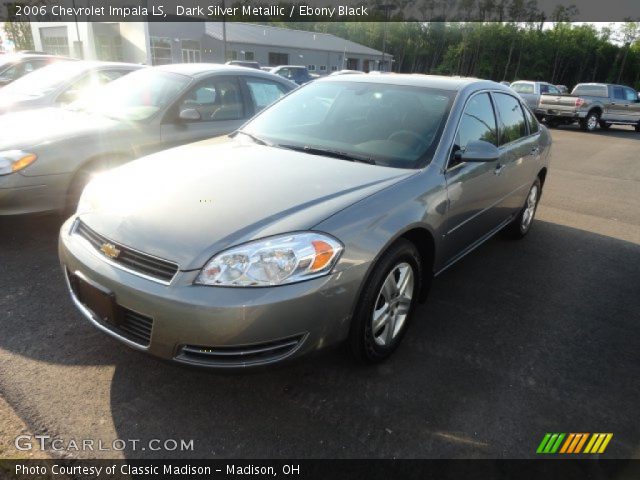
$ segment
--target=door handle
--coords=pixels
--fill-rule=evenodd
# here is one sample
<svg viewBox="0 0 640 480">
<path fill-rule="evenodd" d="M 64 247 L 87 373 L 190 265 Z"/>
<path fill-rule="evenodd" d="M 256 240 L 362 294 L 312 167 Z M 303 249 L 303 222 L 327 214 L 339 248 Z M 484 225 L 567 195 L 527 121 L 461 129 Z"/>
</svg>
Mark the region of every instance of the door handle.
<svg viewBox="0 0 640 480">
<path fill-rule="evenodd" d="M 501 174 L 503 169 L 504 169 L 504 165 L 500 164 L 497 164 L 495 169 L 494 172 L 495 175 L 499 175 Z"/>
</svg>

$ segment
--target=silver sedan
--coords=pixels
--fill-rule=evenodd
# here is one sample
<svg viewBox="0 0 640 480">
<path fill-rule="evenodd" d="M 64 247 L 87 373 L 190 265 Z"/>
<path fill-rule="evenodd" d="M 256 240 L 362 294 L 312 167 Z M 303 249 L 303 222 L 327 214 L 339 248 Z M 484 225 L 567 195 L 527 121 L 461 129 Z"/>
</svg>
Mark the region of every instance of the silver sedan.
<svg viewBox="0 0 640 480">
<path fill-rule="evenodd" d="M 549 168 L 550 136 L 514 91 L 497 83 L 468 79 L 407 75 L 381 76 L 347 75 L 318 80 L 290 93 L 246 124 L 229 142 L 195 144 L 146 157 L 95 178 L 84 191 L 77 212 L 60 229 L 59 256 L 73 302 L 95 327 L 138 350 L 186 364 L 216 368 L 260 366 L 288 360 L 346 340 L 357 358 L 370 363 L 383 361 L 397 348 L 409 325 L 417 303 L 425 299 L 432 279 L 499 231 L 518 239 L 528 234 Z"/>
</svg>

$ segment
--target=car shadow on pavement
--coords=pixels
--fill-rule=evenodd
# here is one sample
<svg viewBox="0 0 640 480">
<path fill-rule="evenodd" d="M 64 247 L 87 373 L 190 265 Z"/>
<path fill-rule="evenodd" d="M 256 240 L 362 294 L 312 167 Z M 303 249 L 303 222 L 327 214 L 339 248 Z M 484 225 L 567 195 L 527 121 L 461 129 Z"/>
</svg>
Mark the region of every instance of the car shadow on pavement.
<svg viewBox="0 0 640 480">
<path fill-rule="evenodd" d="M 2 265 L 0 307 L 4 311 L 0 339 L 0 368 L 24 374 L 0 382 L 9 401 L 37 435 L 44 430 L 61 437 L 92 438 L 110 437 L 138 441 L 136 451 L 129 446 L 123 453 L 126 458 L 250 458 L 531 457 L 545 431 L 614 432 L 610 457 L 628 457 L 636 450 L 640 427 L 628 417 L 640 401 L 640 363 L 636 347 L 640 332 L 637 269 L 640 245 L 538 220 L 527 238 L 517 243 L 497 237 L 435 280 L 428 302 L 419 308 L 400 349 L 382 366 L 357 366 L 341 348 L 287 366 L 250 373 L 224 374 L 181 367 L 133 351 L 91 327 L 71 305 L 58 264 L 55 243 L 60 220 L 1 221 L 0 258 Z M 167 441 L 167 449 L 149 450 L 149 439 L 157 449 Z M 180 451 L 180 440 L 194 448 Z"/>
</svg>

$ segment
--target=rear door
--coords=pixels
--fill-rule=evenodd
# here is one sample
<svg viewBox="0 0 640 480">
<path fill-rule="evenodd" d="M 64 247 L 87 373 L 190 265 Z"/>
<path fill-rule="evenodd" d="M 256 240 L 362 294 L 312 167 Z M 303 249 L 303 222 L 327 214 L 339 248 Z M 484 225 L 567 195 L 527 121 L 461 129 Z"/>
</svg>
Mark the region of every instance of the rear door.
<svg viewBox="0 0 640 480">
<path fill-rule="evenodd" d="M 611 98 L 608 107 L 608 119 L 615 121 L 624 122 L 628 120 L 627 113 L 629 103 L 626 98 L 624 87 L 617 85 L 612 85 L 610 89 Z"/>
<path fill-rule="evenodd" d="M 500 92 L 494 92 L 492 95 L 498 116 L 500 158 L 499 165 L 499 177 L 500 201 L 497 207 L 500 218 L 505 219 L 517 212 L 523 205 L 533 178 L 531 171 L 538 153 L 539 132 L 534 132 L 530 134 L 523 107 L 515 96 Z"/>
<path fill-rule="evenodd" d="M 500 162 L 473 163 L 457 162 L 453 154 L 459 150 L 464 150 L 471 140 L 484 140 L 498 145 L 497 123 L 491 98 L 489 92 L 481 92 L 474 95 L 468 100 L 460 121 L 445 174 L 448 195 L 447 230 L 444 244 L 446 263 L 450 263 L 463 254 L 479 240 L 496 228 L 502 222 L 501 215 L 496 208 L 499 204 L 502 193 L 500 185 L 502 179 L 495 172 Z"/>
<path fill-rule="evenodd" d="M 636 91 L 628 87 L 624 87 L 624 91 L 626 100 L 625 107 L 625 114 L 626 118 L 629 122 L 636 123 L 640 122 L 640 100 Z"/>
<path fill-rule="evenodd" d="M 219 75 L 207 78 L 197 83 L 191 88 L 166 113 L 161 126 L 161 140 L 164 146 L 178 145 L 231 133 L 242 125 L 248 117 L 248 107 L 243 97 L 239 81 L 237 76 Z M 199 119 L 189 120 L 180 119 L 180 112 L 187 109 L 199 112 Z"/>
</svg>

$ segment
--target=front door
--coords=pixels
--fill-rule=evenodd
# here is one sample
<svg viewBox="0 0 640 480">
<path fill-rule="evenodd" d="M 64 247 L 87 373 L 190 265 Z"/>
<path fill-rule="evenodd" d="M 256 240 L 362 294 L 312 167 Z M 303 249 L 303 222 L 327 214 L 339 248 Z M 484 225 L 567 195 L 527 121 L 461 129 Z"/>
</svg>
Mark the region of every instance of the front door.
<svg viewBox="0 0 640 480">
<path fill-rule="evenodd" d="M 502 195 L 501 180 L 499 173 L 499 161 L 478 163 L 457 163 L 453 156 L 456 151 L 465 149 L 469 142 L 475 140 L 482 140 L 498 144 L 497 124 L 492 102 L 488 93 L 479 93 L 469 99 L 467 103 L 459 125 L 451 155 L 445 174 L 447 189 L 448 203 L 444 249 L 445 264 L 450 263 L 463 254 L 479 240 L 496 228 L 503 221 L 497 208 Z"/>
<path fill-rule="evenodd" d="M 161 128 L 161 138 L 163 145 L 168 146 L 177 145 L 231 133 L 243 124 L 247 116 L 247 110 L 237 76 L 214 76 L 199 82 L 186 93 L 166 115 Z M 179 118 L 182 110 L 194 110 L 198 112 L 200 118 L 187 120 Z"/>
</svg>

